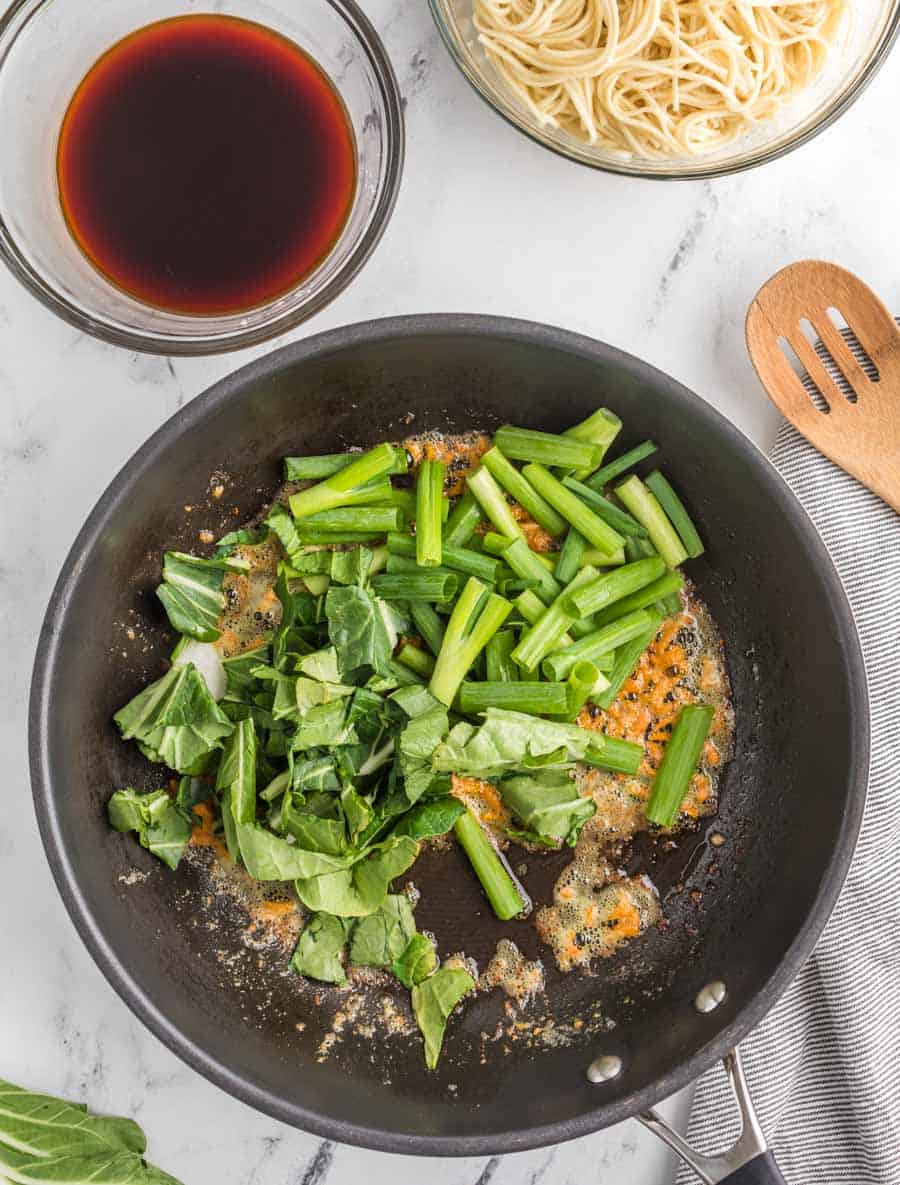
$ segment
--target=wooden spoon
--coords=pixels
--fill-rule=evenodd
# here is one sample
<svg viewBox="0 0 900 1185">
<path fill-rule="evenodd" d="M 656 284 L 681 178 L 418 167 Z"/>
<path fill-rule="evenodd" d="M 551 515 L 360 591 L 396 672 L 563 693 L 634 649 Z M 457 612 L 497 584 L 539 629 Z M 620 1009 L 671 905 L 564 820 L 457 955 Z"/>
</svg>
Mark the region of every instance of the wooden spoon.
<svg viewBox="0 0 900 1185">
<path fill-rule="evenodd" d="M 746 340 L 751 360 L 767 393 L 782 413 L 817 449 L 900 512 L 900 332 L 891 314 L 871 289 L 851 273 L 832 263 L 808 260 L 792 264 L 777 273 L 758 291 L 746 318 Z M 786 340 L 818 389 L 819 399 L 808 393 L 782 347 Z M 807 322 L 846 382 L 836 382 L 800 324 Z M 845 333 L 833 321 L 829 309 L 841 315 L 872 365 L 854 355 Z"/>
</svg>

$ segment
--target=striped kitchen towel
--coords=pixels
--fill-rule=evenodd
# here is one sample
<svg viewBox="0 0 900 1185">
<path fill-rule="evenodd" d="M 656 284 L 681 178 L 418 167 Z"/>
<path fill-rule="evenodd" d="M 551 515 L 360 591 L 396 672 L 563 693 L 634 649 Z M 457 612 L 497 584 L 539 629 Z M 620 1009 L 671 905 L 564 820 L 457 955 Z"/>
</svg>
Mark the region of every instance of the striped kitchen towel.
<svg viewBox="0 0 900 1185">
<path fill-rule="evenodd" d="M 756 1030 L 741 1045 L 743 1061 L 762 1126 L 789 1185 L 900 1185 L 900 740 L 900 516 L 817 451 L 788 424 L 782 426 L 771 458 L 809 514 L 833 558 L 855 615 L 867 669 L 872 740 L 869 790 L 862 830 L 852 866 L 834 912 L 814 952 L 786 994 Z M 706 1074 L 697 1085 L 687 1138 L 703 1152 L 715 1151 L 737 1127 L 736 1106 L 719 1067 Z M 693 1173 L 682 1166 L 677 1175 L 678 1185 L 697 1181 Z"/>
</svg>

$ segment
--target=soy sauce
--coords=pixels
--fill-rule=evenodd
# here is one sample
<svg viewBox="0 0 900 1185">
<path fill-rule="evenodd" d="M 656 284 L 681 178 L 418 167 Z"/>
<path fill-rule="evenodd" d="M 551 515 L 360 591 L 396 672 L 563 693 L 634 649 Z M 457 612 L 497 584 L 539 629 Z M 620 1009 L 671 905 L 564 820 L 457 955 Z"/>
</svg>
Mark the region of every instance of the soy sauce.
<svg viewBox="0 0 900 1185">
<path fill-rule="evenodd" d="M 257 23 L 224 16 L 200 15 L 168 19 L 142 28 L 109 49 L 89 71 L 70 102 L 59 136 L 57 168 L 61 204 L 70 231 L 87 258 L 114 284 L 141 301 L 167 311 L 201 316 L 243 311 L 277 298 L 311 273 L 335 245 L 352 206 L 356 183 L 354 138 L 343 103 L 322 69 L 295 44 Z"/>
</svg>

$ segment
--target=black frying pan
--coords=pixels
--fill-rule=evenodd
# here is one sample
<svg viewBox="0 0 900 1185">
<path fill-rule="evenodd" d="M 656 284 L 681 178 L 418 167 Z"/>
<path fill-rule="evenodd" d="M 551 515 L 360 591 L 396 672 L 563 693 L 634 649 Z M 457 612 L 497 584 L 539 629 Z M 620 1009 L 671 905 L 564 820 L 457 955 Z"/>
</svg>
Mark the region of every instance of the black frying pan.
<svg viewBox="0 0 900 1185">
<path fill-rule="evenodd" d="M 849 862 L 863 807 L 868 751 L 866 693 L 862 661 L 847 602 L 822 544 L 781 479 L 751 443 L 700 399 L 660 372 L 608 346 L 545 326 L 487 317 L 425 316 L 374 322 L 337 330 L 287 347 L 221 381 L 163 425 L 116 477 L 77 538 L 51 600 L 40 640 L 31 701 L 31 764 L 37 814 L 51 866 L 72 919 L 101 968 L 129 1005 L 170 1048 L 222 1087 L 281 1120 L 334 1139 L 384 1150 L 443 1155 L 487 1155 L 567 1140 L 640 1113 L 687 1083 L 735 1046 L 783 993 L 825 924 Z M 633 942 L 590 977 L 550 975 L 552 1016 L 560 1025 L 600 1010 L 616 1027 L 551 1050 L 522 1042 L 483 1042 L 503 1016 L 499 992 L 477 998 L 451 1021 L 439 1071 L 426 1072 L 418 1041 L 344 1038 L 322 1065 L 314 1054 L 330 1016 L 280 967 L 236 975 L 214 953 L 245 957 L 227 908 L 214 935 L 192 924 L 190 868 L 172 875 L 132 840 L 108 829 L 104 805 L 114 786 L 151 786 L 158 775 L 116 737 L 111 714 L 159 671 L 171 642 L 153 594 L 165 548 L 195 546 L 199 526 L 222 530 L 254 512 L 278 483 L 284 453 L 323 453 L 428 429 L 491 428 L 504 421 L 558 431 L 603 403 L 618 411 L 627 427 L 623 448 L 649 435 L 663 444 L 664 465 L 699 524 L 709 550 L 690 570 L 725 635 L 737 714 L 737 743 L 715 825 L 728 842 L 712 850 L 701 833 L 682 837 L 673 853 L 638 848 L 632 861 L 650 871 L 664 895 L 668 927 Z M 414 875 L 424 894 L 416 918 L 439 935 L 443 954 L 462 948 L 483 962 L 500 932 L 472 876 L 453 853 L 420 859 Z M 775 1181 L 777 1171 L 751 1146 L 732 1182 Z M 728 988 L 724 1001 L 706 1014 L 695 1008 L 696 993 L 715 980 Z M 621 1059 L 620 1074 L 592 1084 L 585 1072 L 599 1055 Z M 567 857 L 550 855 L 529 885 L 539 897 Z M 517 921 L 504 928 L 528 954 L 538 953 L 532 926 Z M 124 624 L 146 623 L 151 649 L 124 642 Z M 212 471 L 228 473 L 227 493 L 219 503 L 208 496 Z M 142 884 L 126 886 L 118 878 L 136 865 L 150 874 Z"/>
</svg>

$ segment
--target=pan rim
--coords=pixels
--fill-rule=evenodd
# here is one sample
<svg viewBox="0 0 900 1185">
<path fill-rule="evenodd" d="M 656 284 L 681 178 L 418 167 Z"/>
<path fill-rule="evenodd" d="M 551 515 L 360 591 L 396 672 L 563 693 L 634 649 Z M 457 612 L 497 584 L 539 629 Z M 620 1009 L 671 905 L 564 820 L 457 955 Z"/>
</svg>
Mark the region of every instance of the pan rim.
<svg viewBox="0 0 900 1185">
<path fill-rule="evenodd" d="M 67 555 L 49 601 L 38 641 L 29 702 L 29 764 L 37 823 L 52 875 L 74 926 L 98 967 L 129 1008 L 171 1051 L 213 1083 L 266 1115 L 319 1136 L 379 1151 L 433 1156 L 485 1156 L 529 1150 L 581 1137 L 634 1116 L 691 1083 L 745 1037 L 779 999 L 810 954 L 829 917 L 849 869 L 865 807 L 869 762 L 868 696 L 863 655 L 846 592 L 825 545 L 800 502 L 760 448 L 724 416 L 681 383 L 632 355 L 582 334 L 528 320 L 480 314 L 435 313 L 376 319 L 327 330 L 256 359 L 212 385 L 161 425 L 114 476 L 88 516 Z M 241 1075 L 203 1049 L 173 1024 L 117 957 L 83 895 L 65 849 L 52 790 L 49 756 L 50 710 L 59 643 L 71 595 L 95 545 L 125 494 L 175 440 L 252 384 L 290 364 L 340 351 L 357 344 L 430 335 L 450 337 L 473 336 L 504 339 L 559 350 L 591 360 L 612 359 L 649 387 L 667 384 L 738 451 L 762 461 L 759 477 L 777 488 L 784 511 L 812 550 L 830 594 L 852 693 L 850 782 L 837 843 L 821 879 L 813 908 L 764 986 L 718 1034 L 670 1072 L 626 1095 L 561 1122 L 470 1136 L 408 1135 L 335 1119 L 281 1097 Z"/>
</svg>

